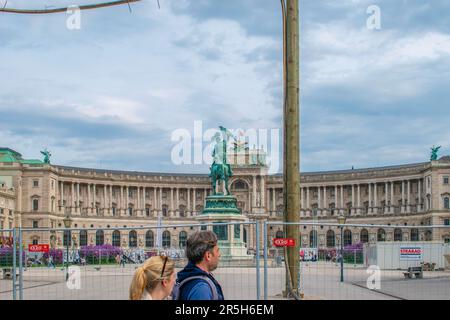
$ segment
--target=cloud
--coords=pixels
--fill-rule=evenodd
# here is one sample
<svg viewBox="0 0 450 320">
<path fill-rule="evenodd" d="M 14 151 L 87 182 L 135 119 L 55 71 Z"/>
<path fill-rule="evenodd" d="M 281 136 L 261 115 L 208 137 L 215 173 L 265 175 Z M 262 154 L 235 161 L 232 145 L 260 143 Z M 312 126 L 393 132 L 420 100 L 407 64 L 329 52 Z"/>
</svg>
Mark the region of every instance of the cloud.
<svg viewBox="0 0 450 320">
<path fill-rule="evenodd" d="M 82 12 L 82 30 L 72 31 L 65 28 L 66 15 L 33 16 L 3 15 L 0 20 L 1 74 L 0 110 L 2 143 L 32 158 L 45 143 L 53 151 L 55 163 L 116 169 L 185 172 L 207 172 L 206 166 L 175 166 L 170 162 L 171 132 L 178 128 L 192 129 L 194 121 L 202 119 L 205 129 L 222 125 L 232 128 L 280 128 L 282 111 L 280 3 L 255 1 L 221 1 L 161 0 L 161 10 L 152 0 L 133 4 L 131 14 L 126 6 Z M 448 69 L 450 50 L 450 29 L 445 13 L 450 8 L 447 1 L 435 0 L 432 5 L 417 1 L 356 0 L 350 1 L 303 1 L 301 8 L 301 24 L 302 170 L 308 171 L 393 164 L 427 160 L 429 146 L 438 142 L 444 145 L 449 138 L 447 104 L 449 97 L 450 73 Z M 380 5 L 382 12 L 382 30 L 374 32 L 366 29 L 367 7 L 370 3 Z M 7 6 L 30 7 L 30 1 L 17 0 Z M 43 7 L 47 1 L 35 0 L 33 7 Z M 73 4 L 68 0 L 60 0 L 58 4 Z"/>
</svg>

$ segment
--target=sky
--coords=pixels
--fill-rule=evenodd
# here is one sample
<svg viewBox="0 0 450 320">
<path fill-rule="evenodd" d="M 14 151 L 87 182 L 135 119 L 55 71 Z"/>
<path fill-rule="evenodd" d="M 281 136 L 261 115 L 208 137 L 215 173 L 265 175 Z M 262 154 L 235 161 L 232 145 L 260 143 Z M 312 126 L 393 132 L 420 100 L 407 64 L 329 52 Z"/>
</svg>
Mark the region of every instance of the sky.
<svg viewBox="0 0 450 320">
<path fill-rule="evenodd" d="M 47 147 L 52 153 L 52 164 L 103 169 L 162 172 L 207 173 L 208 164 L 177 164 L 173 157 L 173 150 L 181 142 L 173 139 L 174 132 L 182 131 L 190 133 L 194 145 L 194 124 L 202 123 L 201 133 L 219 126 L 280 132 L 282 124 L 282 32 L 280 2 L 276 0 L 158 0 L 145 0 L 128 5 L 80 12 L 80 29 L 72 28 L 75 14 L 23 15 L 0 13 L 0 146 L 13 148 L 27 158 L 41 158 L 40 151 Z M 440 155 L 450 154 L 450 2 L 446 0 L 302 0 L 300 8 L 300 24 L 301 172 L 308 172 L 384 166 L 429 161 L 431 145 L 441 145 Z M 41 9 L 50 6 L 81 5 L 98 1 L 67 0 L 9 0 L 6 7 Z M 380 10 L 380 29 L 368 28 L 367 21 L 374 14 L 366 10 L 375 4 Z M 282 150 L 269 138 L 266 150 L 281 162 Z M 210 144 L 209 137 L 204 137 L 201 148 Z M 261 135 L 258 145 L 266 143 Z"/>
</svg>

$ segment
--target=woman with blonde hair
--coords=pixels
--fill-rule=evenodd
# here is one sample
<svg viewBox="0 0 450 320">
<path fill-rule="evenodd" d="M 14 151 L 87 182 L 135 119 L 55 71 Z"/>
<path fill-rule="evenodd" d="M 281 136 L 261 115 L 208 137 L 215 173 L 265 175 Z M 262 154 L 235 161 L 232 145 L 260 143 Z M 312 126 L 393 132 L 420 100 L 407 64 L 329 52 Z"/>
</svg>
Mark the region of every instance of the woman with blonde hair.
<svg viewBox="0 0 450 320">
<path fill-rule="evenodd" d="M 145 261 L 143 265 L 136 269 L 130 288 L 130 300 L 165 300 L 171 293 L 176 279 L 175 275 L 174 262 L 165 256 L 153 256 Z"/>
</svg>

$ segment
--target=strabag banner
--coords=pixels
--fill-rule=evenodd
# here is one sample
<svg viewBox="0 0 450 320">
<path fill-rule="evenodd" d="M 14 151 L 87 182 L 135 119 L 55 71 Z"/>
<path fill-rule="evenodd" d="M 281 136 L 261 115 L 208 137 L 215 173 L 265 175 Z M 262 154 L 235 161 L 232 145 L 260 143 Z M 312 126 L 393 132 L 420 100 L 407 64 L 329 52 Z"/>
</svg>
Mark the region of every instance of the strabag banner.
<svg viewBox="0 0 450 320">
<path fill-rule="evenodd" d="M 400 249 L 400 260 L 409 260 L 409 261 L 413 260 L 418 261 L 422 260 L 422 258 L 423 250 L 421 246 L 401 246 Z"/>
</svg>

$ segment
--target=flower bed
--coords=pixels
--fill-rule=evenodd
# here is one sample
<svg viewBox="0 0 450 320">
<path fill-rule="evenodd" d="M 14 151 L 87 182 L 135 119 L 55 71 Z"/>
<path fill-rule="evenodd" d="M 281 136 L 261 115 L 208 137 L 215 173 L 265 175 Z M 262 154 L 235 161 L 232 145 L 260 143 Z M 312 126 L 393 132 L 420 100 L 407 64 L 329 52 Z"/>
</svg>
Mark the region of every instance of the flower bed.
<svg viewBox="0 0 450 320">
<path fill-rule="evenodd" d="M 111 263 L 115 263 L 115 259 L 117 255 L 122 255 L 123 252 L 121 248 L 107 244 L 105 245 L 95 246 L 89 245 L 91 246 L 82 246 L 79 251 L 80 257 L 86 259 L 86 264 L 96 264 L 103 263 L 101 264 Z"/>
</svg>

